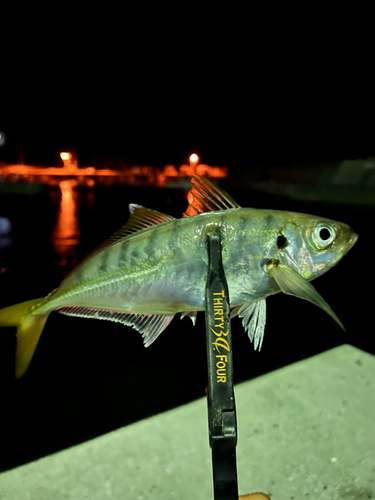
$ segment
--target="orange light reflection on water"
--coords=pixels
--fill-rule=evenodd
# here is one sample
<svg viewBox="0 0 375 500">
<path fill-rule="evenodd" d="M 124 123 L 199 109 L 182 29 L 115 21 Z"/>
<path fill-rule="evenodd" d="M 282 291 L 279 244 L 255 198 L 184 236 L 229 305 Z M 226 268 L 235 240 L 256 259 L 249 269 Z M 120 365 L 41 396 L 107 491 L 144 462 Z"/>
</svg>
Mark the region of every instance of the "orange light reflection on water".
<svg viewBox="0 0 375 500">
<path fill-rule="evenodd" d="M 79 168 L 76 157 L 68 152 L 61 152 L 60 156 L 63 163 L 63 167 L 41 167 L 22 164 L 0 165 L 0 181 L 36 183 L 51 186 L 59 186 L 61 194 L 61 200 L 51 238 L 58 259 L 57 264 L 71 268 L 76 264 L 75 253 L 80 237 L 78 207 L 79 209 L 79 198 L 78 187 L 88 188 L 87 199 L 89 207 L 93 207 L 95 197 L 93 189 L 96 185 L 102 185 L 109 186 L 114 185 L 174 187 L 187 191 L 190 177 L 196 173 L 211 178 L 225 178 L 229 170 L 225 167 L 214 167 L 201 163 L 198 155 L 194 153 L 189 158 L 189 164 L 184 164 L 177 167 L 173 165 L 166 165 L 162 168 L 155 168 L 151 166 L 133 166 L 122 169 L 114 169 L 89 167 Z M 189 202 L 193 201 L 188 198 Z"/>
<path fill-rule="evenodd" d="M 59 183 L 61 194 L 61 199 L 60 204 L 51 238 L 56 253 L 59 258 L 57 264 L 64 266 L 74 264 L 75 247 L 79 242 L 80 231 L 78 221 L 78 210 L 79 200 L 76 181 L 72 180 L 64 180 Z"/>
</svg>

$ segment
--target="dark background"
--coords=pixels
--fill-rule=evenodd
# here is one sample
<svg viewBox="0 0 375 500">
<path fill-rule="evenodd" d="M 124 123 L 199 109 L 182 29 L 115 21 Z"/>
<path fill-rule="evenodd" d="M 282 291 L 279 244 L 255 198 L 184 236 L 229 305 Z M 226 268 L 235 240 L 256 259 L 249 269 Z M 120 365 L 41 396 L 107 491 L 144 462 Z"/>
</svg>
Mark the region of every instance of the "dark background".
<svg viewBox="0 0 375 500">
<path fill-rule="evenodd" d="M 13 64 L 2 69 L 0 128 L 6 135 L 6 143 L 0 150 L 0 161 L 17 163 L 20 156 L 26 164 L 56 165 L 59 150 L 76 149 L 80 165 L 95 165 L 112 161 L 159 166 L 183 163 L 192 151 L 198 152 L 205 164 L 229 166 L 229 177 L 221 184 L 241 205 L 315 213 L 350 224 L 361 235 L 357 244 L 339 265 L 320 279 L 316 286 L 347 327 L 345 335 L 330 318 L 311 304 L 281 295 L 269 298 L 265 339 L 261 353 L 254 353 L 238 319 L 233 321 L 235 381 L 240 382 L 346 342 L 375 354 L 371 318 L 371 272 L 374 208 L 359 204 L 355 206 L 304 203 L 249 191 L 236 182 L 244 172 L 272 165 L 280 169 L 306 162 L 317 163 L 374 156 L 374 92 L 368 92 L 370 61 L 360 52 L 341 46 L 315 48 L 316 32 L 310 41 L 297 53 L 297 40 L 281 48 L 276 37 L 268 49 L 265 34 L 256 41 L 245 38 L 229 46 L 221 36 L 211 37 L 201 49 L 203 25 L 201 20 L 191 32 L 163 33 L 164 43 L 155 47 L 152 39 L 143 47 L 143 31 L 134 39 L 108 38 L 108 32 L 81 33 L 78 47 L 72 42 L 78 35 L 72 26 L 58 34 L 62 40 L 49 58 L 45 53 L 51 37 L 30 30 L 32 45 L 24 37 L 22 49 L 8 46 L 3 52 Z M 203 314 L 199 317 L 197 326 L 175 319 L 152 347 L 144 350 L 139 333 L 120 325 L 70 318 L 55 313 L 50 316 L 30 369 L 20 381 L 14 381 L 14 330 L 2 330 L 0 344 L 1 411 L 0 416 L 0 468 L 4 470 L 205 395 L 206 370 Z M 54 267 L 50 235 L 58 206 L 47 193 L 22 198 L 1 193 L 0 208 L 12 221 L 14 246 L 1 255 L 7 271 L 0 275 L 1 306 L 46 294 L 61 282 L 61 269 Z M 166 190 L 113 187 L 96 189 L 96 205 L 90 210 L 83 200 L 80 215 L 81 233 L 80 258 L 125 223 L 128 202 L 136 202 L 178 216 L 185 207 L 183 192 Z M 174 55 L 170 50 L 177 36 L 189 42 Z"/>
</svg>

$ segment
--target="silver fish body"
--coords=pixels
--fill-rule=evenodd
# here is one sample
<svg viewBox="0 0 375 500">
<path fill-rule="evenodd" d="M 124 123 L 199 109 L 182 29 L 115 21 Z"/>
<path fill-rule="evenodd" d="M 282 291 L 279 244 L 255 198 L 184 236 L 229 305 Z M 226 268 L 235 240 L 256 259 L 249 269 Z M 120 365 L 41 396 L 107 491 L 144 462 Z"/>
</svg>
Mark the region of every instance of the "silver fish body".
<svg viewBox="0 0 375 500">
<path fill-rule="evenodd" d="M 211 212 L 184 219 L 176 219 L 152 227 L 112 246 L 94 256 L 79 268 L 51 295 L 46 303 L 38 312 L 42 313 L 68 305 L 119 310 L 127 313 L 150 314 L 174 314 L 178 312 L 204 310 L 204 293 L 207 268 L 207 237 L 209 233 L 219 232 L 221 237 L 223 266 L 228 283 L 231 308 L 246 302 L 262 299 L 281 291 L 274 280 L 265 273 L 262 264 L 269 259 L 277 259 L 293 268 L 310 281 L 333 267 L 357 240 L 349 226 L 326 219 L 289 212 L 237 208 L 225 211 Z M 309 237 L 313 227 L 319 224 L 334 227 L 337 235 L 336 247 L 322 252 L 311 244 Z M 284 233 L 288 240 L 287 247 L 279 249 L 277 245 L 278 236 Z M 342 245 L 340 240 L 347 241 L 347 246 Z"/>
<path fill-rule="evenodd" d="M 60 286 L 36 312 L 43 313 L 69 305 L 118 310 L 126 313 L 149 314 L 174 314 L 178 312 L 203 310 L 205 283 L 207 268 L 207 235 L 217 231 L 221 234 L 223 266 L 228 283 L 231 305 L 235 306 L 249 300 L 255 300 L 280 290 L 262 269 L 261 264 L 265 257 L 274 256 L 268 250 L 277 239 L 280 215 L 270 216 L 269 212 L 253 211 L 249 209 L 233 209 L 226 211 L 205 213 L 194 217 L 169 221 L 150 228 L 114 245 L 92 257 L 63 282 Z M 261 229 L 265 224 L 269 225 L 266 230 Z"/>
<path fill-rule="evenodd" d="M 146 346 L 153 342 L 178 312 L 195 318 L 197 311 L 203 310 L 207 269 L 207 236 L 211 233 L 219 233 L 221 238 L 223 268 L 228 282 L 230 304 L 233 314 L 242 317 L 244 326 L 256 347 L 261 345 L 265 322 L 265 298 L 281 291 L 309 300 L 323 308 L 339 322 L 334 313 L 309 283 L 335 265 L 355 243 L 357 236 L 348 225 L 324 218 L 289 212 L 241 208 L 226 194 L 198 175 L 194 177 L 192 192 L 195 200 L 189 207 L 187 217 L 178 219 L 134 205 L 130 206 L 132 215 L 124 228 L 76 268 L 55 291 L 45 298 L 0 310 L 0 325 L 18 324 L 17 354 L 19 361 L 18 377 L 25 371 L 49 313 L 55 309 L 69 315 L 118 321 L 131 326 L 143 333 Z"/>
</svg>

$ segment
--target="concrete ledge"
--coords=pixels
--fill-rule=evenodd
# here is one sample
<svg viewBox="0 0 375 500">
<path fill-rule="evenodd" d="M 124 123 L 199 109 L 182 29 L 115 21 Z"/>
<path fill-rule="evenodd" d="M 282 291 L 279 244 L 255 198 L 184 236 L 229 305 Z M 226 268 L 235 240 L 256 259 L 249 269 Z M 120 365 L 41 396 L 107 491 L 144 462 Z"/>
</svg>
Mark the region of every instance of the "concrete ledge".
<svg viewBox="0 0 375 500">
<path fill-rule="evenodd" d="M 263 491 L 278 500 L 309 498 L 316 500 L 342 500 L 375 498 L 375 357 L 349 345 L 345 345 L 236 386 L 236 397 L 239 438 L 238 449 L 238 470 L 240 493 Z M 0 475 L 0 500 L 102 500 L 106 499 L 157 500 L 172 499 L 185 500 L 212 500 L 211 457 L 208 442 L 206 399 L 203 399 L 107 434 L 90 441 L 4 473 Z"/>
</svg>

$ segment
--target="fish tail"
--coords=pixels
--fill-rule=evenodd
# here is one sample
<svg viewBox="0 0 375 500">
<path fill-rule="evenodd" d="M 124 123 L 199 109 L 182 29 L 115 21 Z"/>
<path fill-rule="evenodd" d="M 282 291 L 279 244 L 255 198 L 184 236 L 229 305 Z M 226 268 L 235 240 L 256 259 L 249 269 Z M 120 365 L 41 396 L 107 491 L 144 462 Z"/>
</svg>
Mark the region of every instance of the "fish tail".
<svg viewBox="0 0 375 500">
<path fill-rule="evenodd" d="M 37 305 L 41 303 L 44 299 L 35 299 L 0 309 L 0 327 L 17 326 L 17 341 L 15 365 L 15 374 L 16 378 L 20 378 L 26 371 L 30 363 L 46 321 L 50 312 L 38 315 L 34 312 Z"/>
</svg>

